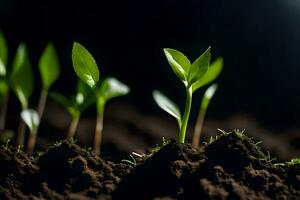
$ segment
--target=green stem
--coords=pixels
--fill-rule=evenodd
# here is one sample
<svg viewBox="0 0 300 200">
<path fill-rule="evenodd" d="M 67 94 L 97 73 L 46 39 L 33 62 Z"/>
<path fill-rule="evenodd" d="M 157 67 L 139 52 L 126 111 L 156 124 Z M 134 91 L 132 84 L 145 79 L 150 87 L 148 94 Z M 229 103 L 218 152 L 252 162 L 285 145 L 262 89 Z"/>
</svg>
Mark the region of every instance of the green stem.
<svg viewBox="0 0 300 200">
<path fill-rule="evenodd" d="M 203 124 L 206 112 L 206 109 L 204 109 L 201 107 L 199 112 L 198 115 L 197 120 L 195 126 L 194 132 L 192 140 L 192 146 L 196 148 L 197 147 L 199 146 L 200 142 L 201 135 L 203 126 Z"/>
<path fill-rule="evenodd" d="M 97 99 L 97 115 L 96 126 L 94 140 L 94 150 L 96 154 L 100 155 L 101 149 L 102 138 L 103 124 L 104 109 L 105 103 L 104 99 L 100 97 L 100 98 Z"/>
<path fill-rule="evenodd" d="M 79 122 L 80 117 L 80 113 L 79 115 L 72 116 L 72 120 L 70 124 L 66 138 L 68 139 L 73 137 L 74 136 Z"/>
<path fill-rule="evenodd" d="M 190 114 L 191 107 L 192 103 L 192 87 L 188 87 L 187 89 L 186 87 L 186 101 L 184 113 L 182 120 L 182 122 L 178 139 L 179 143 L 184 143 L 185 139 L 186 132 L 189 118 Z"/>
<path fill-rule="evenodd" d="M 19 126 L 18 128 L 18 132 L 16 140 L 16 144 L 17 148 L 19 146 L 24 146 L 25 137 L 26 125 L 24 121 L 20 118 Z M 22 110 L 24 110 L 28 108 L 27 104 L 22 104 Z"/>
<path fill-rule="evenodd" d="M 38 105 L 37 111 L 39 115 L 40 119 L 41 120 L 45 107 L 47 99 L 48 91 L 47 89 L 42 89 L 40 96 L 39 102 Z"/>
<path fill-rule="evenodd" d="M 27 145 L 27 149 L 26 147 L 27 151 L 27 154 L 30 155 L 33 153 L 35 147 L 37 135 L 36 133 L 37 129 L 35 132 L 31 131 L 28 138 Z"/>
</svg>

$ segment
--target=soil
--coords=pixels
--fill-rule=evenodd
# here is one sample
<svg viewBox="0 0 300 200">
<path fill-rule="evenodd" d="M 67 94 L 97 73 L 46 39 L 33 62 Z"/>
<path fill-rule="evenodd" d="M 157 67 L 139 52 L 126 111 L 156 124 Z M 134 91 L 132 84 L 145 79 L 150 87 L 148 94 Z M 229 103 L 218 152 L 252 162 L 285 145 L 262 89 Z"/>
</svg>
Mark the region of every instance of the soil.
<svg viewBox="0 0 300 200">
<path fill-rule="evenodd" d="M 126 162 L 115 163 L 101 158 L 88 149 L 82 148 L 72 141 L 61 141 L 42 154 L 29 157 L 20 150 L 6 147 L 0 148 L 0 199 L 38 200 L 43 199 L 59 200 L 64 199 L 74 200 L 83 199 L 137 199 L 141 200 L 178 199 L 241 199 L 245 200 L 264 199 L 300 199 L 300 163 L 291 166 L 283 165 L 274 165 L 269 157 L 261 151 L 260 147 L 251 139 L 240 132 L 233 132 L 229 134 L 223 134 L 213 140 L 208 144 L 198 149 L 193 148 L 188 144 L 179 144 L 173 140 L 166 144 L 156 148 L 154 152 L 145 156 L 134 165 Z"/>
</svg>

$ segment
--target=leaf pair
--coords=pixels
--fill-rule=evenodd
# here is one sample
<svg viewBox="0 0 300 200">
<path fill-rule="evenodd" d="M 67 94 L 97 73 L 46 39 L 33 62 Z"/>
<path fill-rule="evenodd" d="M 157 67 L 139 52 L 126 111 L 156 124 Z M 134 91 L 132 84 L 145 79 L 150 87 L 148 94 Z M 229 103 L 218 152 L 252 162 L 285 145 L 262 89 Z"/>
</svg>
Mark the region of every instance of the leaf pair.
<svg viewBox="0 0 300 200">
<path fill-rule="evenodd" d="M 171 67 L 177 76 L 185 83 L 186 87 L 192 87 L 193 91 L 194 92 L 201 87 L 211 82 L 218 76 L 221 71 L 222 67 L 222 59 L 220 58 L 215 61 L 213 65 L 210 66 L 211 52 L 210 46 L 206 51 L 195 60 L 192 64 L 186 56 L 182 53 L 176 50 L 168 48 L 164 48 L 164 52 L 169 63 Z"/>
<path fill-rule="evenodd" d="M 65 108 L 66 108 L 73 118 L 79 117 L 80 114 L 87 108 L 95 102 L 95 96 L 91 88 L 81 81 L 78 81 L 77 90 L 76 95 L 73 96 L 69 99 L 60 93 L 52 92 L 49 94 L 52 99 L 61 105 Z"/>
<path fill-rule="evenodd" d="M 89 53 L 87 49 L 78 43 L 74 42 L 72 53 L 72 59 L 73 65 L 75 72 L 80 79 L 86 84 L 93 89 L 98 100 L 104 101 L 103 104 L 112 98 L 128 94 L 129 92 L 129 87 L 114 78 L 108 78 L 104 79 L 100 84 L 99 77 L 100 73 L 97 65 L 95 60 L 91 54 Z"/>
</svg>

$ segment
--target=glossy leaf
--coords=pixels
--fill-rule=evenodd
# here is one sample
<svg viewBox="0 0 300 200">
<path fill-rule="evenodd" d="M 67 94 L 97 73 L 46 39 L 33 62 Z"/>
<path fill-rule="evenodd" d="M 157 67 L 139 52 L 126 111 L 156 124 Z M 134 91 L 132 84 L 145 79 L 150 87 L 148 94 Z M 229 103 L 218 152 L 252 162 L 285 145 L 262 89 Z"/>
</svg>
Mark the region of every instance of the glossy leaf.
<svg viewBox="0 0 300 200">
<path fill-rule="evenodd" d="M 20 44 L 17 50 L 17 52 L 14 58 L 12 66 L 12 71 L 10 77 L 10 82 L 11 86 L 22 105 L 22 109 L 26 109 L 28 105 L 28 101 L 33 91 L 33 74 L 31 66 L 28 55 L 27 49 L 25 45 L 24 44 Z"/>
<path fill-rule="evenodd" d="M 189 85 L 191 85 L 198 80 L 200 80 L 204 75 L 207 71 L 209 67 L 211 54 L 211 48 L 209 47 L 206 51 L 193 62 L 190 69 L 188 77 L 188 81 Z"/>
<path fill-rule="evenodd" d="M 29 128 L 30 129 L 30 133 L 32 134 L 36 134 L 37 132 L 38 127 L 40 122 L 40 119 L 38 114 L 37 111 L 36 111 L 32 109 L 26 109 L 21 112 L 21 117 L 22 119 Z"/>
<path fill-rule="evenodd" d="M 218 85 L 216 84 L 211 85 L 205 92 L 201 103 L 201 110 L 205 112 L 210 102 L 216 91 L 218 87 Z"/>
<path fill-rule="evenodd" d="M 181 114 L 179 109 L 177 105 L 163 94 L 162 92 L 158 91 L 153 91 L 152 95 L 156 103 L 160 108 L 168 113 L 177 119 L 179 127 L 181 127 Z"/>
<path fill-rule="evenodd" d="M 54 45 L 51 43 L 49 43 L 42 54 L 39 61 L 39 68 L 41 76 L 43 87 L 44 89 L 48 90 L 52 84 L 56 81 L 59 76 L 60 70 L 60 66 L 59 61 Z"/>
<path fill-rule="evenodd" d="M 223 58 L 219 57 L 211 64 L 208 70 L 203 77 L 195 82 L 192 86 L 193 92 L 202 87 L 214 81 L 220 74 L 223 68 Z"/>
<path fill-rule="evenodd" d="M 72 57 L 73 67 L 78 77 L 85 83 L 91 87 L 94 88 L 99 80 L 99 72 L 98 67 L 93 57 L 88 51 L 87 49 L 78 43 L 74 42 L 72 52 Z"/>
<path fill-rule="evenodd" d="M 190 61 L 188 59 L 185 55 L 178 51 L 173 49 L 167 48 L 165 48 L 164 51 L 166 57 L 170 65 L 175 73 L 181 80 L 186 81 L 188 72 L 191 65 Z"/>
<path fill-rule="evenodd" d="M 0 30 L 0 76 L 5 76 L 6 74 L 6 69 L 8 57 L 8 50 L 6 41 L 4 36 L 2 32 Z"/>
<path fill-rule="evenodd" d="M 115 78 L 111 77 L 109 77 L 104 80 L 99 89 L 96 90 L 96 92 L 97 96 L 101 96 L 105 101 L 107 101 L 111 99 L 116 97 L 125 95 L 129 93 L 130 92 L 130 88 L 126 85 Z"/>
</svg>

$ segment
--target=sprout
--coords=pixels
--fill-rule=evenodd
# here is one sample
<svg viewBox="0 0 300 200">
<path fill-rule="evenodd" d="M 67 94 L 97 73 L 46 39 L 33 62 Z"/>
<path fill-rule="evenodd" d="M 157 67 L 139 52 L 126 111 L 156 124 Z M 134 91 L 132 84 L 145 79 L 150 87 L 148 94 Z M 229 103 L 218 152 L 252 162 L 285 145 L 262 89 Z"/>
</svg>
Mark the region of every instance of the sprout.
<svg viewBox="0 0 300 200">
<path fill-rule="evenodd" d="M 40 118 L 39 115 L 35 110 L 31 109 L 26 109 L 21 112 L 21 117 L 22 119 L 28 127 L 30 131 L 30 134 L 28 139 L 27 148 L 27 152 L 28 154 L 32 154 L 33 151 L 35 146 L 37 133 L 40 122 Z"/>
<path fill-rule="evenodd" d="M 178 51 L 170 48 L 165 48 L 164 51 L 166 57 L 171 67 L 180 80 L 182 81 L 185 87 L 186 95 L 186 102 L 184 112 L 182 116 L 178 107 L 175 103 L 170 100 L 162 93 L 158 91 L 154 91 L 153 94 L 154 99 L 158 106 L 176 118 L 178 123 L 179 128 L 178 143 L 184 143 L 185 139 L 186 131 L 190 113 L 192 102 L 192 95 L 195 91 L 214 80 L 218 75 L 220 71 L 216 68 L 210 67 L 210 63 L 211 51 L 210 47 L 192 63 L 189 60 L 185 55 Z"/>
<path fill-rule="evenodd" d="M 82 112 L 92 104 L 95 102 L 95 96 L 92 90 L 86 84 L 79 80 L 78 82 L 76 95 L 73 96 L 69 99 L 64 96 L 61 94 L 53 92 L 50 93 L 50 97 L 55 101 L 61 105 L 68 111 L 71 116 L 71 122 L 67 133 L 66 138 L 72 138 L 74 135 L 76 131 L 80 117 Z"/>
<path fill-rule="evenodd" d="M 194 132 L 192 140 L 192 146 L 194 147 L 198 147 L 200 142 L 201 134 L 204 120 L 206 112 L 211 100 L 215 93 L 218 87 L 217 84 L 213 84 L 205 91 L 200 107 L 196 123 L 195 125 Z"/>
<path fill-rule="evenodd" d="M 79 78 L 91 88 L 92 88 L 96 96 L 97 114 L 96 126 L 94 140 L 94 151 L 98 154 L 100 154 L 101 144 L 102 140 L 103 120 L 104 112 L 106 103 L 111 99 L 116 97 L 125 95 L 129 93 L 130 89 L 124 84 L 114 78 L 107 78 L 102 81 L 99 81 L 99 72 L 98 67 L 93 57 L 83 46 L 78 43 L 74 42 L 72 53 L 73 69 L 74 67 L 75 72 Z"/>
<path fill-rule="evenodd" d="M 49 43 L 42 54 L 39 61 L 39 69 L 42 81 L 42 89 L 41 93 L 37 110 L 40 117 L 41 119 L 43 114 L 48 94 L 49 89 L 56 80 L 58 79 L 60 71 L 60 66 L 57 54 L 54 45 L 51 43 Z"/>
<path fill-rule="evenodd" d="M 21 43 L 18 48 L 15 57 L 13 61 L 12 71 L 9 78 L 10 82 L 10 85 L 12 89 L 18 98 L 21 104 L 22 110 L 26 110 L 28 107 L 28 102 L 31 95 L 33 91 L 33 74 L 26 47 L 25 44 Z M 20 121 L 17 138 L 16 144 L 17 146 L 22 145 L 20 146 L 24 145 L 25 125 L 22 120 Z"/>
<path fill-rule="evenodd" d="M 208 106 L 217 89 L 217 86 L 218 85 L 214 84 L 208 88 L 205 92 L 200 107 L 197 119 L 195 126 L 194 131 L 192 142 L 193 147 L 198 147 L 200 142 L 201 135 L 203 124 L 203 123 Z M 207 72 L 201 80 L 202 81 L 198 81 L 196 87 L 201 87 L 210 83 L 214 81 L 220 74 L 223 68 L 223 58 L 219 57 L 211 64 Z"/>
<path fill-rule="evenodd" d="M 8 49 L 5 37 L 4 36 L 0 30 L 0 78 L 0 102 L 1 106 L 0 115 L 0 130 L 4 130 L 5 128 L 6 117 L 7 107 L 9 95 L 9 86 L 8 84 L 6 74 L 7 76 L 7 67 L 8 53 Z"/>
</svg>

